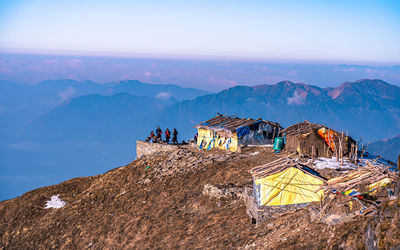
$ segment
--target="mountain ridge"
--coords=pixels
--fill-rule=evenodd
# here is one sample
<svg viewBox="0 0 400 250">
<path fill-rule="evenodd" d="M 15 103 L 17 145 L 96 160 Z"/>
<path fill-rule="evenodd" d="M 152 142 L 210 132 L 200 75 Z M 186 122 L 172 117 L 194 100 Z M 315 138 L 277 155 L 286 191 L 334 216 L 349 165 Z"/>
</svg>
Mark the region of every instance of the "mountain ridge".
<svg viewBox="0 0 400 250">
<path fill-rule="evenodd" d="M 290 155 L 284 152 L 276 154 L 271 147 L 245 147 L 242 152 L 196 150 L 186 146 L 175 146 L 176 150 L 172 152 L 159 152 L 141 157 L 124 166 L 110 170 L 100 175 L 76 178 L 54 185 L 32 190 L 16 198 L 0 202 L 0 235 L 0 247 L 21 249 L 40 248 L 61 248 L 70 249 L 93 248 L 146 248 L 188 249 L 195 248 L 242 249 L 283 249 L 292 248 L 323 249 L 328 245 L 333 248 L 349 247 L 363 249 L 372 244 L 368 239 L 373 238 L 380 247 L 391 249 L 400 243 L 398 212 L 399 199 L 387 201 L 378 207 L 376 213 L 361 215 L 351 220 L 345 218 L 359 212 L 359 205 L 353 201 L 353 207 L 348 205 L 349 198 L 333 195 L 333 203 L 338 209 L 327 209 L 325 220 L 320 219 L 321 203 L 317 202 L 291 210 L 272 210 L 266 221 L 255 226 L 246 213 L 246 208 L 243 200 L 245 189 L 252 186 L 252 178 L 249 169 L 280 159 L 286 159 Z M 55 197 L 62 200 L 60 206 L 48 208 L 48 202 Z M 387 194 L 387 190 L 382 190 L 380 194 Z"/>
<path fill-rule="evenodd" d="M 328 95 L 329 90 L 312 85 L 300 84 L 284 81 L 273 85 L 237 86 L 214 94 L 210 93 L 190 100 L 179 101 L 166 94 L 155 97 L 158 91 L 152 92 L 150 97 L 136 97 L 130 94 L 120 95 L 109 94 L 98 98 L 83 96 L 76 97 L 68 96 L 70 92 L 63 92 L 64 101 L 57 104 L 57 108 L 52 108 L 45 102 L 40 104 L 45 114 L 35 116 L 34 104 L 24 112 L 17 113 L 12 117 L 3 113 L 0 117 L 2 128 L 0 138 L 5 141 L 0 149 L 1 164 L 10 168 L 4 171 L 9 177 L 4 183 L 23 188 L 26 182 L 20 183 L 21 178 L 10 178 L 26 174 L 28 179 L 31 173 L 27 166 L 32 165 L 36 166 L 36 171 L 45 181 L 49 173 L 48 167 L 55 165 L 67 172 L 73 171 L 69 164 L 75 164 L 73 172 L 69 176 L 97 173 L 97 169 L 106 169 L 110 166 L 96 160 L 109 156 L 109 162 L 122 165 L 135 156 L 135 140 L 144 140 L 158 124 L 163 130 L 177 128 L 179 141 L 191 139 L 197 131 L 192 126 L 215 116 L 217 112 L 249 118 L 260 118 L 277 122 L 285 127 L 303 120 L 323 124 L 333 129 L 347 133 L 355 139 L 362 139 L 363 144 L 394 136 L 400 131 L 400 115 L 398 99 L 392 99 L 398 94 L 398 87 L 388 85 L 387 93 L 368 94 L 362 102 L 342 94 L 340 99 L 345 101 L 337 102 Z M 32 151 L 28 148 L 13 146 L 28 144 L 46 150 Z M 76 159 L 70 163 L 57 161 L 57 157 Z M 16 157 L 20 159 L 30 159 L 30 165 L 21 160 L 15 161 Z M 89 146 L 83 146 L 76 150 L 76 143 Z M 33 122 L 27 124 L 26 118 L 32 118 Z M 20 137 L 11 137 L 13 131 Z M 381 95 L 391 97 L 384 99 L 378 97 Z M 33 186 L 41 186 L 40 180 Z M 48 154 L 54 155 L 50 161 Z M 62 153 L 50 151 L 62 150 Z M 84 171 L 78 170 L 90 167 Z M 7 123 L 11 123 L 9 129 Z M 21 130 L 16 130 L 20 126 Z"/>
<path fill-rule="evenodd" d="M 400 129 L 400 87 L 394 86 L 380 80 L 361 80 L 354 82 L 345 82 L 337 88 L 329 91 L 314 85 L 309 85 L 302 83 L 295 83 L 288 81 L 282 81 L 273 85 L 237 86 L 224 90 L 218 93 L 198 96 L 190 100 L 179 101 L 168 95 L 151 97 L 158 106 L 158 112 L 150 112 L 154 117 L 145 116 L 153 123 L 166 127 L 180 127 L 184 129 L 182 134 L 185 139 L 190 138 L 193 131 L 192 126 L 204 120 L 218 112 L 233 114 L 246 117 L 259 117 L 280 123 L 285 127 L 301 120 L 307 120 L 328 125 L 337 130 L 347 131 L 359 138 L 366 134 L 365 140 L 372 141 L 390 136 Z M 76 99 L 88 99 L 85 95 Z M 39 119 L 47 119 L 46 115 Z M 383 90 L 376 89 L 385 86 Z M 61 111 L 55 109 L 52 113 Z M 133 112 L 125 115 L 135 115 Z M 29 126 L 35 127 L 35 122 Z M 51 129 L 47 130 L 52 133 Z"/>
<path fill-rule="evenodd" d="M 232 114 L 247 117 L 261 117 L 265 119 L 278 122 L 285 127 L 301 120 L 307 120 L 328 125 L 338 130 L 348 131 L 356 137 L 365 136 L 366 141 L 370 141 L 394 135 L 400 128 L 400 87 L 388 84 L 379 80 L 362 80 L 352 84 L 346 83 L 337 88 L 348 89 L 348 86 L 364 84 L 370 87 L 384 85 L 388 87 L 382 91 L 376 91 L 381 95 L 389 97 L 384 99 L 375 94 L 370 94 L 370 89 L 363 90 L 357 86 L 358 96 L 367 96 L 363 98 L 354 98 L 344 91 L 337 95 L 335 99 L 328 95 L 330 91 L 311 85 L 293 83 L 288 81 L 279 82 L 273 85 L 258 85 L 253 87 L 239 86 L 228 89 L 212 95 L 201 96 L 194 99 L 173 105 L 168 111 L 177 116 L 187 116 L 180 118 L 182 122 L 194 120 L 196 115 L 200 121 L 217 112 Z M 385 132 L 380 128 L 389 128 Z"/>
<path fill-rule="evenodd" d="M 376 155 L 378 155 L 384 158 L 396 163 L 399 159 L 400 153 L 400 134 L 395 136 L 377 141 L 374 142 L 368 145 L 368 151 Z"/>
</svg>

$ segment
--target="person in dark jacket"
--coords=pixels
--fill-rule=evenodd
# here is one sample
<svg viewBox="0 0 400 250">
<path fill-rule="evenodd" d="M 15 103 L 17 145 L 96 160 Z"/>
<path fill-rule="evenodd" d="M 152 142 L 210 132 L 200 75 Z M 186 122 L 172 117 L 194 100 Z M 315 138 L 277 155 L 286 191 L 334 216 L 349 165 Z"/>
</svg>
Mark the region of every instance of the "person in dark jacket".
<svg viewBox="0 0 400 250">
<path fill-rule="evenodd" d="M 167 128 L 165 132 L 165 139 L 168 144 L 170 139 L 171 133 L 168 128 Z"/>
<path fill-rule="evenodd" d="M 156 137 L 154 133 L 154 131 L 151 131 L 150 135 L 149 136 L 148 138 L 147 136 L 146 142 L 148 142 L 152 141 L 153 143 L 156 142 Z"/>
<path fill-rule="evenodd" d="M 152 137 L 152 132 L 154 136 L 154 132 L 152 131 L 149 136 L 145 139 L 145 142 L 150 142 L 151 141 L 153 136 Z"/>
<path fill-rule="evenodd" d="M 156 133 L 157 141 L 161 141 L 162 131 L 159 126 L 157 126 Z"/>
<path fill-rule="evenodd" d="M 174 144 L 178 144 L 177 137 L 178 133 L 176 129 L 174 127 L 173 134 L 172 143 Z"/>
</svg>

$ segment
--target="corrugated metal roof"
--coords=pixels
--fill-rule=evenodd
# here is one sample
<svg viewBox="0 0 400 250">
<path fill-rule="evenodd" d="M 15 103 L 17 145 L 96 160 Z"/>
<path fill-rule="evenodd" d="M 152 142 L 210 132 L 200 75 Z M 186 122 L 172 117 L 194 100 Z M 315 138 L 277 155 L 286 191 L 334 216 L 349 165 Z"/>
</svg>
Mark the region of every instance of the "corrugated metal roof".
<svg viewBox="0 0 400 250">
<path fill-rule="evenodd" d="M 286 135 L 296 135 L 305 134 L 309 132 L 314 129 L 318 129 L 322 127 L 323 127 L 323 125 L 311 123 L 310 122 L 306 120 L 307 121 L 297 123 L 290 126 L 282 130 L 281 133 L 286 133 Z"/>
<path fill-rule="evenodd" d="M 216 129 L 220 129 L 232 131 L 232 132 L 241 127 L 245 126 L 249 126 L 253 124 L 255 124 L 259 122 L 264 122 L 277 127 L 281 128 L 281 126 L 277 123 L 266 121 L 260 118 L 258 119 L 244 118 L 240 118 L 233 116 L 235 115 L 229 116 L 218 114 L 217 116 L 201 123 L 200 123 L 194 127 L 197 128 Z"/>
</svg>

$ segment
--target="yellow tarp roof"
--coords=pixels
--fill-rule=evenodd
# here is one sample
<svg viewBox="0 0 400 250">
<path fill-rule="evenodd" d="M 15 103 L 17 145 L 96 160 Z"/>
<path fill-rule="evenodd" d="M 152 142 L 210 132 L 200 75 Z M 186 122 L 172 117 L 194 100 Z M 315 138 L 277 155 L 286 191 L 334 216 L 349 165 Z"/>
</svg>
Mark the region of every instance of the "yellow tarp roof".
<svg viewBox="0 0 400 250">
<path fill-rule="evenodd" d="M 289 167 L 282 171 L 254 181 L 257 187 L 258 185 L 259 204 L 266 206 L 275 206 L 290 205 L 308 203 L 315 201 L 321 201 L 323 197 L 323 190 L 318 190 L 324 182 L 319 178 L 315 177 L 311 174 L 307 173 L 296 167 Z"/>
</svg>

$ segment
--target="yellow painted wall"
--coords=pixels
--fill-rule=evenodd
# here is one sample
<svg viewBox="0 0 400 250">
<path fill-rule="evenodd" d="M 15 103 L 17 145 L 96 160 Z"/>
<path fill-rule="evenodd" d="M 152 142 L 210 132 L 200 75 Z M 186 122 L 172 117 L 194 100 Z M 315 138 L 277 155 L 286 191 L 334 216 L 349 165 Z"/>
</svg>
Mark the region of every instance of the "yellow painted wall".
<svg viewBox="0 0 400 250">
<path fill-rule="evenodd" d="M 198 148 L 202 142 L 206 140 L 206 143 L 203 149 L 207 149 L 211 143 L 211 148 L 226 149 L 226 144 L 230 138 L 229 149 L 231 151 L 236 152 L 238 149 L 238 141 L 236 133 L 233 133 L 232 137 L 228 138 L 223 137 L 219 137 L 217 133 L 213 130 L 201 129 L 199 127 L 198 131 L 198 135 L 197 144 Z"/>
</svg>

